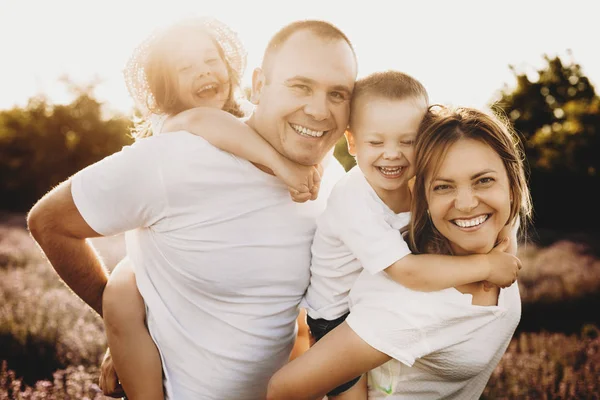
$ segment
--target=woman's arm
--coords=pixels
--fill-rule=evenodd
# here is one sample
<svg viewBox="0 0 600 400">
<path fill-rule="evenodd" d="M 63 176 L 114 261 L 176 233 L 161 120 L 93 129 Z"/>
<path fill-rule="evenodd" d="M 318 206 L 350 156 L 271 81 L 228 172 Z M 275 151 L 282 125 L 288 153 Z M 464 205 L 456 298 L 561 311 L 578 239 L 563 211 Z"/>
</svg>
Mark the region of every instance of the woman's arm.
<svg viewBox="0 0 600 400">
<path fill-rule="evenodd" d="M 307 351 L 280 369 L 271 379 L 268 386 L 267 400 L 283 399 L 288 400 L 302 399 L 309 400 L 322 399 L 328 391 L 390 360 L 389 356 L 373 348 L 360 338 L 347 323 L 343 323 L 326 335 Z"/>
<path fill-rule="evenodd" d="M 185 130 L 193 134 L 201 136 L 214 146 L 254 163 L 268 167 L 282 180 L 290 187 L 290 191 L 295 201 L 305 201 L 309 199 L 315 199 L 319 188 L 320 174 L 315 166 L 306 166 L 298 164 L 288 159 L 275 150 L 272 146 L 250 127 L 246 124 L 232 115 L 219 109 L 204 107 L 199 107 L 184 111 L 166 120 L 161 131 L 166 132 L 180 130 Z"/>
</svg>

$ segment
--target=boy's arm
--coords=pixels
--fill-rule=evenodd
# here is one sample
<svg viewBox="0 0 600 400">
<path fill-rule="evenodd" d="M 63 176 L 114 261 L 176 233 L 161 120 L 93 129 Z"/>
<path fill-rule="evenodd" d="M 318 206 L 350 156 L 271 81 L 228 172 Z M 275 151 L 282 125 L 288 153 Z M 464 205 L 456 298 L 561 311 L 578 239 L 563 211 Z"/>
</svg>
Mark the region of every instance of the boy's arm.
<svg viewBox="0 0 600 400">
<path fill-rule="evenodd" d="M 290 187 L 290 192 L 297 198 L 302 198 L 301 194 L 308 194 L 304 201 L 311 199 L 311 188 L 314 192 L 320 181 L 320 175 L 315 167 L 300 165 L 286 158 L 278 152 L 252 128 L 232 115 L 219 109 L 204 107 L 196 107 L 182 112 L 166 120 L 163 126 L 163 132 L 183 130 L 202 137 L 216 147 L 252 162 L 269 168 Z"/>
<path fill-rule="evenodd" d="M 517 257 L 507 252 L 512 241 L 507 238 L 499 243 L 490 253 L 465 256 L 459 256 L 428 254 L 410 254 L 397 261 L 384 270 L 393 280 L 412 290 L 425 291 L 435 291 L 479 281 L 487 281 L 503 288 L 511 285 L 516 279 L 521 263 Z"/>
</svg>

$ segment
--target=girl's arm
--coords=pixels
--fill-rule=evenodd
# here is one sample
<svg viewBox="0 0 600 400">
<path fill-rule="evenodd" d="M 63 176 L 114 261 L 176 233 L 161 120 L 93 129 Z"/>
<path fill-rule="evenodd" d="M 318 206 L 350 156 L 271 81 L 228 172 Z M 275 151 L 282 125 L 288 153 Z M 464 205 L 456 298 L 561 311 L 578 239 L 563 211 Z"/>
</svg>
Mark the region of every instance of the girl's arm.
<svg viewBox="0 0 600 400">
<path fill-rule="evenodd" d="M 246 124 L 229 113 L 215 108 L 198 107 L 187 110 L 167 119 L 163 126 L 162 131 L 166 132 L 180 130 L 185 130 L 195 135 L 201 136 L 214 146 L 254 163 L 266 166 L 277 176 L 289 186 L 294 201 L 302 202 L 311 199 L 316 199 L 318 192 L 320 180 L 320 174 L 315 166 L 306 166 L 298 164 L 288 159 L 275 150 L 270 144 Z"/>
<path fill-rule="evenodd" d="M 304 399 L 309 400 L 321 399 L 332 389 L 390 360 L 389 356 L 373 348 L 360 338 L 346 323 L 342 324 L 327 334 L 313 346 L 299 357 L 293 360 L 276 372 L 269 382 L 267 400 L 283 399 L 288 400 Z"/>
<path fill-rule="evenodd" d="M 411 289 L 421 291 L 435 291 L 475 282 L 485 281 L 503 288 L 510 286 L 514 283 L 522 266 L 521 261 L 516 257 L 517 243 L 517 232 L 519 227 L 518 218 L 515 223 L 504 228 L 499 234 L 500 243 L 490 252 L 486 254 L 463 256 L 456 256 L 431 254 L 407 255 L 384 270 L 395 281 Z"/>
</svg>

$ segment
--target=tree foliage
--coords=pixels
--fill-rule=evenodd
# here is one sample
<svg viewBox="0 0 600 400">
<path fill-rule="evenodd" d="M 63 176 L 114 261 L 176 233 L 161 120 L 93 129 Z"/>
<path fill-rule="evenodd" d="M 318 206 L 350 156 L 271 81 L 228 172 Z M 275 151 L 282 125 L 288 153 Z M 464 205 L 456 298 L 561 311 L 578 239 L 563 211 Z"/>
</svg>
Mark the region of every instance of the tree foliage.
<svg viewBox="0 0 600 400">
<path fill-rule="evenodd" d="M 53 187 L 79 170 L 119 150 L 124 146 L 131 143 L 132 139 L 129 135 L 131 124 L 129 119 L 120 115 L 104 118 L 102 104 L 93 97 L 94 84 L 84 87 L 71 86 L 75 96 L 74 100 L 69 104 L 64 105 L 50 104 L 45 97 L 33 97 L 24 108 L 17 107 L 0 112 L 0 209 L 19 211 L 28 210 L 34 202 Z"/>
<path fill-rule="evenodd" d="M 600 100 L 592 84 L 579 65 L 572 58 L 566 62 L 559 57 L 544 56 L 545 66 L 532 76 L 512 68 L 516 79 L 516 87 L 500 90 L 500 100 L 491 106 L 502 116 L 506 116 L 523 139 L 528 163 L 531 169 L 530 183 L 534 205 L 535 228 L 548 228 L 575 231 L 599 231 L 597 223 L 600 219 L 600 197 L 595 192 L 600 182 Z"/>
<path fill-rule="evenodd" d="M 600 147 L 600 98 L 596 95 L 594 87 L 582 71 L 581 66 L 573 61 L 565 63 L 557 56 L 553 58 L 545 56 L 546 66 L 537 71 L 537 79 L 533 79 L 524 73 L 519 73 L 513 68 L 517 83 L 513 90 L 506 88 L 501 91 L 501 99 L 495 104 L 511 121 L 517 131 L 523 135 L 528 159 L 532 168 L 552 172 L 566 171 L 577 174 L 594 175 L 600 171 L 600 158 L 596 155 Z"/>
</svg>

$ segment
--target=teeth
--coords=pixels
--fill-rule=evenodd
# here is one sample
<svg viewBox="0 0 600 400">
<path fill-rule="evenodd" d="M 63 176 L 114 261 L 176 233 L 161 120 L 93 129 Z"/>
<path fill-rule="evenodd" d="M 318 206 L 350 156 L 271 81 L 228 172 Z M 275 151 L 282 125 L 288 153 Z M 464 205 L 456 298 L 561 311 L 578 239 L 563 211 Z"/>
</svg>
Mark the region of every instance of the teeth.
<svg viewBox="0 0 600 400">
<path fill-rule="evenodd" d="M 291 124 L 290 124 L 294 130 L 298 133 L 302 135 L 313 137 L 320 137 L 326 132 L 324 131 L 316 131 L 299 125 Z"/>
<path fill-rule="evenodd" d="M 376 167 L 385 175 L 394 175 L 398 174 L 402 171 L 402 167 Z"/>
<path fill-rule="evenodd" d="M 487 220 L 489 216 L 490 215 L 484 215 L 471 219 L 466 220 L 464 219 L 457 219 L 453 220 L 454 223 L 460 227 L 465 228 L 476 226 L 481 224 Z"/>
<path fill-rule="evenodd" d="M 216 89 L 217 85 L 213 83 L 209 84 L 208 84 L 201 87 L 197 90 L 197 93 L 200 93 L 207 90 L 211 90 Z"/>
</svg>

